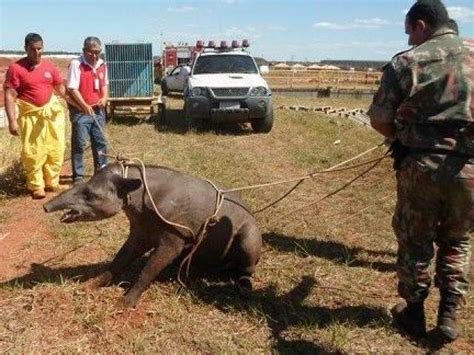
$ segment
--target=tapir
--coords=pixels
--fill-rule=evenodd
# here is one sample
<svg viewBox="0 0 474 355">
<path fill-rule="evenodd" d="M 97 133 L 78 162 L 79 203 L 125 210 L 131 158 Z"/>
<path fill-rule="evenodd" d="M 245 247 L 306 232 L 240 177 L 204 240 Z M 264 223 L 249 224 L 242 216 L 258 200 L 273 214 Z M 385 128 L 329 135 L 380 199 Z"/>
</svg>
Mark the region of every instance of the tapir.
<svg viewBox="0 0 474 355">
<path fill-rule="evenodd" d="M 117 162 L 100 169 L 88 182 L 79 183 L 48 201 L 43 207 L 46 212 L 65 210 L 60 222 L 96 221 L 111 217 L 123 209 L 130 223 L 130 230 L 128 238 L 106 270 L 90 282 L 95 287 L 105 286 L 120 276 L 134 260 L 151 250 L 148 261 L 135 282 L 125 294 L 119 303 L 126 307 L 134 307 L 142 294 L 165 267 L 187 255 L 194 245 L 194 240 L 188 231 L 165 222 L 156 212 L 153 206 L 154 202 L 160 214 L 167 220 L 190 228 L 197 236 L 208 216 L 214 215 L 217 195 L 216 188 L 208 181 L 164 167 L 146 166 L 144 175 L 142 165 L 128 164 L 125 175 L 122 164 Z M 238 288 L 247 293 L 252 289 L 251 277 L 261 256 L 262 240 L 255 218 L 235 193 L 226 193 L 215 223 L 209 226 L 207 234 L 193 255 L 192 266 L 212 271 L 225 269 L 229 271 Z M 151 200 L 145 188 L 146 183 L 153 199 Z"/>
</svg>

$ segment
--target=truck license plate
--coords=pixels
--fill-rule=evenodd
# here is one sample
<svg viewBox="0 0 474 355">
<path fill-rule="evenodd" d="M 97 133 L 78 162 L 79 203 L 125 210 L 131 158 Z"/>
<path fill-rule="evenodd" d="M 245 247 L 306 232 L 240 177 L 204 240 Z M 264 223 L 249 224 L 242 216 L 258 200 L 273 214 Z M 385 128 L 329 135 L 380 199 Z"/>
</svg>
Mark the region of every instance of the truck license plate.
<svg viewBox="0 0 474 355">
<path fill-rule="evenodd" d="M 240 109 L 240 103 L 236 102 L 220 102 L 219 104 L 219 108 L 224 109 Z"/>
</svg>

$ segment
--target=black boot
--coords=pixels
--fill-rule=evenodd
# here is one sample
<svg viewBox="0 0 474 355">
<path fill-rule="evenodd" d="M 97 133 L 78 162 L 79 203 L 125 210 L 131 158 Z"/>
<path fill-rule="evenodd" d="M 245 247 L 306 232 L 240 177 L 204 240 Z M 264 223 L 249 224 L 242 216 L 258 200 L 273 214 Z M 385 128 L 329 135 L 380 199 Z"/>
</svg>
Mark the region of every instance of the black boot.
<svg viewBox="0 0 474 355">
<path fill-rule="evenodd" d="M 401 331 L 410 337 L 417 338 L 421 338 L 426 336 L 426 323 L 424 311 L 424 306 L 423 302 L 418 303 L 402 302 L 392 308 L 391 312 L 396 325 Z"/>
<path fill-rule="evenodd" d="M 461 303 L 462 298 L 461 296 L 444 291 L 441 291 L 441 298 L 439 306 L 438 316 L 437 329 L 440 334 L 445 342 L 451 342 L 455 340 L 459 335 L 459 330 L 457 326 L 456 319 L 456 313 L 458 305 Z"/>
</svg>

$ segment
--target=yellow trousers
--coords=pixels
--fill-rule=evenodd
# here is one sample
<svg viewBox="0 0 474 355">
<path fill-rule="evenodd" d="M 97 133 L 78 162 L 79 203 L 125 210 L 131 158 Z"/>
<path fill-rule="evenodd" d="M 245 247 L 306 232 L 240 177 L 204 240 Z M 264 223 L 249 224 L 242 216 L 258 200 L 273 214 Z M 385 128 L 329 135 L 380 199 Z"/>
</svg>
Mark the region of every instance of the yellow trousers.
<svg viewBox="0 0 474 355">
<path fill-rule="evenodd" d="M 21 130 L 21 140 L 22 144 L 21 159 L 26 173 L 28 190 L 32 191 L 46 187 L 55 187 L 59 185 L 60 174 L 64 158 L 65 144 L 65 112 L 63 107 L 56 96 L 53 95 L 50 101 L 45 105 L 41 107 L 37 107 L 29 103 L 19 99 L 17 101 L 19 112 L 18 122 Z"/>
</svg>

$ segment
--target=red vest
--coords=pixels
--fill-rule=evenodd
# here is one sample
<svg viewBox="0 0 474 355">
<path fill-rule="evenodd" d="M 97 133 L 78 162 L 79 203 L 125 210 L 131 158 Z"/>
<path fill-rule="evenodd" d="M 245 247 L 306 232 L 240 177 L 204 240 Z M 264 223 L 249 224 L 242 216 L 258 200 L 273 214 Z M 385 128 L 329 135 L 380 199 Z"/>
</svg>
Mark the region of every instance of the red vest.
<svg viewBox="0 0 474 355">
<path fill-rule="evenodd" d="M 98 67 L 95 71 L 88 65 L 84 63 L 80 63 L 80 70 L 81 72 L 80 77 L 79 92 L 80 92 L 85 102 L 89 105 L 95 105 L 103 96 L 103 87 L 106 86 L 106 64 L 104 63 Z"/>
</svg>

